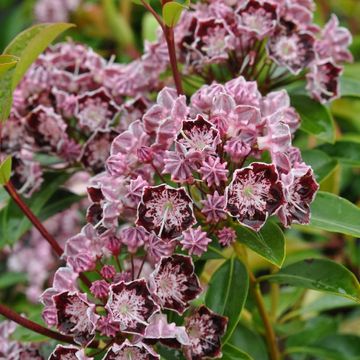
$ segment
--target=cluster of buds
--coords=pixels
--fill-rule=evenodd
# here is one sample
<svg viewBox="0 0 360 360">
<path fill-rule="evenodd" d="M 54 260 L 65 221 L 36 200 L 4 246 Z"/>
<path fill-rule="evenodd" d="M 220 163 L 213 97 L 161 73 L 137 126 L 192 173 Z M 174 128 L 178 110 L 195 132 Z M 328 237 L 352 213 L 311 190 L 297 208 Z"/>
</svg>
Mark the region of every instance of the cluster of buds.
<svg viewBox="0 0 360 360">
<path fill-rule="evenodd" d="M 160 92 L 156 103 L 146 111 L 143 117 L 114 139 L 104 172 L 92 178 L 88 190 L 91 203 L 87 213 L 88 223 L 79 234 L 67 239 L 64 256 L 68 265 L 57 271 L 52 288 L 45 291 L 41 298 L 45 306 L 43 316 L 48 325 L 57 327 L 61 333 L 73 336 L 80 348 L 58 346 L 50 359 L 62 358 L 57 354 L 74 354 L 82 351 L 98 337 L 107 338 L 108 349 L 103 360 L 121 358 L 127 354 L 136 355 L 141 359 L 157 359 L 156 348 L 160 344 L 181 349 L 189 360 L 220 356 L 221 352 L 221 336 L 226 330 L 227 319 L 195 301 L 202 291 L 192 258 L 196 260 L 206 252 L 210 243 L 228 246 L 235 240 L 236 226 L 245 226 L 258 232 L 270 216 L 277 215 L 285 227 L 294 223 L 307 224 L 310 217 L 310 205 L 318 188 L 312 169 L 302 161 L 299 151 L 291 145 L 293 135 L 299 124 L 299 116 L 290 105 L 287 93 L 282 91 L 261 95 L 256 84 L 239 77 L 222 85 L 215 83 L 198 89 L 187 106 L 185 95 L 178 96 L 174 89 L 165 88 Z M 77 285 L 78 273 L 95 273 L 88 292 L 81 292 Z M 172 311 L 182 316 L 182 323 L 173 324 L 167 320 Z"/>
<path fill-rule="evenodd" d="M 217 0 L 196 3 L 190 10 L 184 11 L 175 33 L 178 56 L 185 66 L 183 72 L 187 75 L 197 74 L 208 82 L 215 79 L 223 81 L 241 75 L 250 80 L 257 80 L 262 90 L 267 91 L 292 82 L 306 78 L 308 91 L 317 101 L 326 102 L 339 97 L 339 81 L 343 63 L 352 61 L 352 56 L 348 48 L 352 38 L 350 33 L 346 28 L 340 27 L 337 18 L 334 14 L 322 30 L 313 20 L 315 4 L 312 0 L 243 0 L 239 1 Z M 158 41 L 164 43 L 162 34 Z"/>
<path fill-rule="evenodd" d="M 2 155 L 13 155 L 13 183 L 24 195 L 29 196 L 41 186 L 43 168 L 35 155 L 43 153 L 55 156 L 53 168 L 60 169 L 81 165 L 91 174 L 103 171 L 105 161 L 108 156 L 111 142 L 117 135 L 127 128 L 129 124 L 141 116 L 150 103 L 145 95 L 159 86 L 154 65 L 148 58 L 147 53 L 141 58 L 129 64 L 118 64 L 106 61 L 102 57 L 83 45 L 68 42 L 55 45 L 47 50 L 30 69 L 14 93 L 14 103 L 10 118 L 3 126 L 0 150 Z M 151 49 L 152 53 L 157 53 L 156 46 Z M 161 71 L 157 64 L 156 71 Z"/>
</svg>

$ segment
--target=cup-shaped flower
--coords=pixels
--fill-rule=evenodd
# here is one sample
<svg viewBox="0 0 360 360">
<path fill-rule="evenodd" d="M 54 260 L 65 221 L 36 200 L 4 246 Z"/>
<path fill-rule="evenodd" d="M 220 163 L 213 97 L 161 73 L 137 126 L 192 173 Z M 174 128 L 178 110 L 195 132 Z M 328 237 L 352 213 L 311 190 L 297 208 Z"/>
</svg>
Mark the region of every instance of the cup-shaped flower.
<svg viewBox="0 0 360 360">
<path fill-rule="evenodd" d="M 126 339 L 121 345 L 115 344 L 112 347 L 106 354 L 103 360 L 123 360 L 127 359 L 146 360 L 159 360 L 160 356 L 153 351 L 150 347 L 141 342 L 136 343 L 132 343 Z"/>
<path fill-rule="evenodd" d="M 150 290 L 156 300 L 163 309 L 167 309 L 175 311 L 182 315 L 189 305 L 189 301 L 193 300 L 200 294 L 202 290 L 197 276 L 194 272 L 194 266 L 191 257 L 182 255 L 174 254 L 173 256 L 167 257 L 163 257 L 149 278 Z"/>
<path fill-rule="evenodd" d="M 124 332 L 129 333 L 144 335 L 148 322 L 152 315 L 158 311 L 159 307 L 153 300 L 144 279 L 139 279 L 128 283 L 122 282 L 110 286 L 110 292 L 108 301 L 105 307 L 110 314 L 112 322 L 120 324 L 120 330 Z"/>
<path fill-rule="evenodd" d="M 221 337 L 225 332 L 227 324 L 227 318 L 216 314 L 206 307 L 202 306 L 194 312 L 190 317 L 186 318 L 185 323 L 186 330 L 188 334 L 190 342 L 190 345 L 184 347 L 184 351 L 188 359 L 197 360 L 208 358 L 216 358 L 221 357 Z"/>
<path fill-rule="evenodd" d="M 278 176 L 275 165 L 262 163 L 253 163 L 244 169 L 239 169 L 234 172 L 232 181 L 226 189 L 226 207 L 229 214 L 234 217 L 243 225 L 253 229 L 258 232 L 271 214 L 275 213 L 284 202 L 283 188 Z"/>
<path fill-rule="evenodd" d="M 193 212 L 193 206 L 191 198 L 187 194 L 184 188 L 176 189 L 163 184 L 158 186 L 146 187 L 144 188 L 141 201 L 138 207 L 138 214 L 136 222 L 137 226 L 142 226 L 147 230 L 156 234 L 160 237 L 170 239 L 180 236 L 182 232 L 192 226 L 195 222 L 195 218 Z"/>
</svg>

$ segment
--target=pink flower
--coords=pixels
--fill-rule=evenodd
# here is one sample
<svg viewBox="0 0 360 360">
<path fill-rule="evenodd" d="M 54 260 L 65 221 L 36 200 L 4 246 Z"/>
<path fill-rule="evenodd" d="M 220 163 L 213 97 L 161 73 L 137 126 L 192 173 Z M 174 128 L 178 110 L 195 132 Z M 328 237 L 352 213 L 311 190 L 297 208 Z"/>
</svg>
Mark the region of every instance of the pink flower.
<svg viewBox="0 0 360 360">
<path fill-rule="evenodd" d="M 206 358 L 216 358 L 221 357 L 221 338 L 225 332 L 228 320 L 224 317 L 216 314 L 206 307 L 202 306 L 194 312 L 191 316 L 185 319 L 185 324 L 186 330 L 189 336 L 190 345 L 184 347 L 184 351 L 187 358 L 194 360 L 200 360 Z"/>
<path fill-rule="evenodd" d="M 245 31 L 251 34 L 255 34 L 258 39 L 263 39 L 265 36 L 270 34 L 274 29 L 276 24 L 277 18 L 276 6 L 275 6 L 270 2 L 264 1 L 262 2 L 254 0 L 250 0 L 245 7 L 241 8 L 238 12 L 238 30 L 240 34 Z"/>
<path fill-rule="evenodd" d="M 47 360 L 67 360 L 65 359 L 72 360 L 92 360 L 92 358 L 87 357 L 83 349 L 78 349 L 77 347 L 69 345 L 68 346 L 58 345 L 57 345 L 55 349 L 50 355 L 49 359 Z"/>
<path fill-rule="evenodd" d="M 201 226 L 196 229 L 191 228 L 188 230 L 183 232 L 183 238 L 179 242 L 183 245 L 182 249 L 188 251 L 189 255 L 194 255 L 201 256 L 207 249 L 208 244 L 213 240 L 208 238 L 206 232 L 202 231 Z"/>
<path fill-rule="evenodd" d="M 333 14 L 328 22 L 325 26 L 321 33 L 320 39 L 315 43 L 315 47 L 317 55 L 322 59 L 331 59 L 337 64 L 341 64 L 345 62 L 353 62 L 353 57 L 351 53 L 348 48 L 352 41 L 352 36 L 348 29 L 339 26 L 339 21 L 336 15 Z"/>
<path fill-rule="evenodd" d="M 161 185 L 153 187 L 145 187 L 143 193 L 141 201 L 138 207 L 138 211 L 136 223 L 139 226 L 143 226 L 148 232 L 153 232 L 162 238 L 167 238 L 171 239 L 180 236 L 182 232 L 187 229 L 195 223 L 195 220 L 193 212 L 192 201 L 183 188 L 175 189 L 165 185 Z"/>
<path fill-rule="evenodd" d="M 220 143 L 219 132 L 207 121 L 200 115 L 198 115 L 195 120 L 189 120 L 183 122 L 182 127 L 177 137 L 177 141 L 185 147 L 187 151 L 191 150 L 196 151 L 210 153 L 215 153 L 217 145 Z"/>
<path fill-rule="evenodd" d="M 221 163 L 219 158 L 210 156 L 202 162 L 202 165 L 199 171 L 202 176 L 202 180 L 207 182 L 208 186 L 214 186 L 212 185 L 220 186 L 221 182 L 225 182 L 227 179 L 228 170 L 226 168 L 227 162 Z"/>
<path fill-rule="evenodd" d="M 227 247 L 234 242 L 235 242 L 236 238 L 236 233 L 233 229 L 228 227 L 225 227 L 223 228 L 217 232 L 217 235 L 219 240 L 219 244 L 223 246 L 223 247 Z"/>
<path fill-rule="evenodd" d="M 281 178 L 284 184 L 285 204 L 281 206 L 278 212 L 278 215 L 281 221 L 286 227 L 290 227 L 292 223 L 307 224 L 310 222 L 310 204 L 314 199 L 319 186 L 315 180 L 312 169 L 305 165 L 299 165 L 296 167 L 291 169 L 288 174 L 282 174 Z"/>
<path fill-rule="evenodd" d="M 339 97 L 340 93 L 339 84 L 339 79 L 342 72 L 342 67 L 337 66 L 329 61 L 325 60 L 314 64 L 311 68 L 311 71 L 307 75 L 307 90 L 311 93 L 312 97 L 319 101 L 323 103 L 333 100 Z"/>
<path fill-rule="evenodd" d="M 150 347 L 141 342 L 139 342 L 132 344 L 127 338 L 121 345 L 115 344 L 112 347 L 106 354 L 102 360 L 128 359 L 145 360 L 160 360 L 160 356 L 153 351 Z"/>
<path fill-rule="evenodd" d="M 283 188 L 274 165 L 262 163 L 253 163 L 245 168 L 235 170 L 232 181 L 226 189 L 226 194 L 227 210 L 230 215 L 236 217 L 239 222 L 243 225 L 259 231 L 271 214 L 275 213 L 284 202 Z"/>
<path fill-rule="evenodd" d="M 144 335 L 150 317 L 160 309 L 158 307 L 152 299 L 144 279 L 141 279 L 126 283 L 122 282 L 110 286 L 110 292 L 108 301 L 105 307 L 111 316 L 112 322 L 120 324 L 120 330 L 127 333 L 139 334 Z"/>
<path fill-rule="evenodd" d="M 150 286 L 150 290 L 158 303 L 163 309 L 167 309 L 175 311 L 182 315 L 189 305 L 189 301 L 194 300 L 202 291 L 199 281 L 194 271 L 194 266 L 190 257 L 176 254 L 170 257 L 163 257 L 157 265 L 149 280 Z"/>
<path fill-rule="evenodd" d="M 81 345 L 87 345 L 94 338 L 95 334 L 96 323 L 99 317 L 95 312 L 95 305 L 88 302 L 85 295 L 75 292 L 66 291 L 54 296 L 53 298 L 57 312 L 57 327 L 61 333 L 68 335 L 74 335 L 74 340 Z"/>
<path fill-rule="evenodd" d="M 226 206 L 225 197 L 221 195 L 216 191 L 215 191 L 213 195 L 209 194 L 207 195 L 207 199 L 200 201 L 203 205 L 203 207 L 201 211 L 206 217 L 206 221 L 209 223 L 216 223 L 223 219 L 225 219 L 227 216 L 225 209 Z"/>
<path fill-rule="evenodd" d="M 148 237 L 145 246 L 146 251 L 150 258 L 151 259 L 157 262 L 159 261 L 161 257 L 165 256 L 169 256 L 172 255 L 175 249 L 176 245 L 176 240 L 170 240 L 162 239 L 153 233 L 151 233 Z"/>
<path fill-rule="evenodd" d="M 308 32 L 301 32 L 281 26 L 277 30 L 274 36 L 271 37 L 267 45 L 267 50 L 271 59 L 281 66 L 288 68 L 290 72 L 296 75 L 313 61 L 315 57 L 314 46 L 315 38 Z"/>
</svg>

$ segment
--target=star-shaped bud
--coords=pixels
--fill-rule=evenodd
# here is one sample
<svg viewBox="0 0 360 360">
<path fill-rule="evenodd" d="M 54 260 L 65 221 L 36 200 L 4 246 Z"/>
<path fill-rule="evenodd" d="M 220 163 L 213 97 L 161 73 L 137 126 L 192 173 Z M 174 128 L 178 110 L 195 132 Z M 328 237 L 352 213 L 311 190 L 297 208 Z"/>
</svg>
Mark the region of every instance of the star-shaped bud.
<svg viewBox="0 0 360 360">
<path fill-rule="evenodd" d="M 158 303 L 160 304 L 163 309 L 173 310 L 182 315 L 189 305 L 189 301 L 193 300 L 200 294 L 202 290 L 200 286 L 199 281 L 194 271 L 194 266 L 190 257 L 176 254 L 169 257 L 163 257 L 153 272 L 150 276 L 150 289 Z"/>
</svg>

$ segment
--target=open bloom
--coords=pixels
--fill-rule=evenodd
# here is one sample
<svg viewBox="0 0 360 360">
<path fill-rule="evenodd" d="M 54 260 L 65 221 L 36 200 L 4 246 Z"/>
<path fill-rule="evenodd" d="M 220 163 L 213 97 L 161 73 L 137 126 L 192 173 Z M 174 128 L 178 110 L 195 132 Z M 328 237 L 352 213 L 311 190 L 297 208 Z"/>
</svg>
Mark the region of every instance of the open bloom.
<svg viewBox="0 0 360 360">
<path fill-rule="evenodd" d="M 183 188 L 175 189 L 165 185 L 158 185 L 160 186 L 149 187 L 145 187 L 143 193 L 141 201 L 138 207 L 138 216 L 136 221 L 137 225 L 142 226 L 147 230 L 154 233 L 163 238 L 175 238 L 181 235 L 182 231 L 186 230 L 195 223 L 191 199 Z"/>
<path fill-rule="evenodd" d="M 185 353 L 189 359 L 198 360 L 205 358 L 214 358 L 221 357 L 221 337 L 225 332 L 227 324 L 227 318 L 216 314 L 206 307 L 202 306 L 193 313 L 190 317 L 186 318 L 185 324 L 186 330 L 189 336 L 190 345 L 185 347 Z"/>
<path fill-rule="evenodd" d="M 269 215 L 275 213 L 284 202 L 283 188 L 278 176 L 275 166 L 263 163 L 253 163 L 249 166 L 242 169 L 238 169 L 234 172 L 232 181 L 226 189 L 226 194 L 227 210 L 231 216 L 236 217 L 240 223 L 257 231 L 263 226 Z"/>
<path fill-rule="evenodd" d="M 106 308 L 110 314 L 112 322 L 120 324 L 120 330 L 127 333 L 139 334 L 143 335 L 148 324 L 148 322 L 151 316 L 158 311 L 158 307 L 152 299 L 144 279 L 127 282 L 129 283 L 121 282 L 110 286 L 110 293 Z"/>
<path fill-rule="evenodd" d="M 189 305 L 189 301 L 193 300 L 199 295 L 202 290 L 200 286 L 199 281 L 194 271 L 194 266 L 190 257 L 176 254 L 170 257 L 163 257 L 152 274 L 150 276 L 150 289 L 153 294 L 162 308 L 173 310 L 181 314 L 186 310 Z"/>
<path fill-rule="evenodd" d="M 124 359 L 124 360 L 128 359 L 145 360 L 159 360 L 160 356 L 157 354 L 149 347 L 143 343 L 140 342 L 132 344 L 130 341 L 126 339 L 121 345 L 114 344 L 106 354 L 103 360 L 120 360 Z"/>
</svg>

